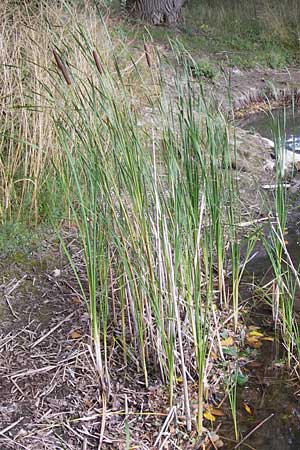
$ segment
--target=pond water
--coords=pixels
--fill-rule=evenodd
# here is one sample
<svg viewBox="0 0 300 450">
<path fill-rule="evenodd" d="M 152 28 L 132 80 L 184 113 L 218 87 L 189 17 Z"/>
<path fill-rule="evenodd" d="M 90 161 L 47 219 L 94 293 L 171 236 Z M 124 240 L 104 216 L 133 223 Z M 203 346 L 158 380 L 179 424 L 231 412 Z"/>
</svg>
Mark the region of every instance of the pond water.
<svg viewBox="0 0 300 450">
<path fill-rule="evenodd" d="M 267 418 L 271 417 L 248 438 L 238 449 L 243 450 L 249 449 L 262 450 L 300 450 L 300 396 L 299 381 L 296 376 L 292 381 L 289 376 L 280 366 L 280 356 L 275 344 L 268 342 L 259 350 L 257 358 L 261 365 L 249 370 L 249 383 L 245 389 L 241 389 L 239 395 L 241 403 L 248 402 L 253 406 L 255 412 L 254 417 L 247 417 L 247 413 L 241 419 L 241 431 L 244 436 Z M 280 123 L 281 135 L 285 143 L 286 149 L 300 154 L 300 109 L 294 110 L 290 109 L 273 111 L 272 114 L 264 112 L 256 114 L 242 121 L 239 126 L 274 141 L 272 130 L 275 123 Z M 290 201 L 288 217 L 288 229 L 285 237 L 288 251 L 295 267 L 299 267 L 300 261 L 300 213 L 299 190 Z M 254 277 L 256 284 L 265 284 L 273 278 L 269 260 L 261 243 L 256 247 L 257 255 L 247 266 L 247 273 L 250 279 Z M 259 317 L 255 319 L 257 324 L 265 324 L 270 334 L 274 333 L 271 312 L 262 306 L 258 313 Z M 300 312 L 300 293 L 296 291 L 295 306 L 296 310 Z M 265 230 L 266 238 L 268 235 L 268 226 Z"/>
<path fill-rule="evenodd" d="M 300 420 L 299 397 L 299 386 L 297 378 L 289 377 L 284 369 L 284 364 L 280 357 L 280 350 L 275 342 L 265 342 L 258 353 L 257 358 L 252 366 L 251 361 L 247 367 L 249 379 L 248 385 L 240 389 L 238 395 L 240 432 L 244 438 L 246 436 L 257 427 L 256 431 L 238 448 L 242 450 L 250 449 L 261 450 L 300 450 Z M 251 408 L 251 414 L 247 413 L 244 405 L 249 405 Z M 263 320 L 270 313 L 266 312 Z M 269 335 L 273 330 L 269 329 Z M 261 317 L 257 318 L 261 322 Z"/>
<path fill-rule="evenodd" d="M 273 140 L 273 132 L 274 124 L 280 123 L 281 135 L 284 139 L 287 149 L 300 154 L 300 109 L 288 108 L 284 110 L 281 109 L 270 112 L 262 112 L 252 115 L 248 118 L 242 121 L 240 124 L 243 128 L 258 133 L 262 136 Z"/>
<path fill-rule="evenodd" d="M 266 138 L 274 140 L 273 132 L 275 124 L 280 124 L 280 134 L 284 140 L 286 149 L 294 152 L 300 155 L 300 109 L 295 108 L 290 108 L 275 110 L 271 112 L 262 112 L 252 115 L 247 118 L 242 120 L 238 125 L 247 130 L 257 133 Z M 300 213 L 299 190 L 294 194 L 290 195 L 288 218 L 288 227 L 286 237 L 287 249 L 295 267 L 298 267 L 300 263 Z M 258 246 L 258 254 L 247 266 L 248 273 L 254 273 L 256 281 L 267 282 L 272 278 L 269 261 L 262 245 Z M 297 185 L 300 183 L 300 175 L 299 173 L 294 176 Z M 266 228 L 266 237 L 269 234 Z"/>
</svg>

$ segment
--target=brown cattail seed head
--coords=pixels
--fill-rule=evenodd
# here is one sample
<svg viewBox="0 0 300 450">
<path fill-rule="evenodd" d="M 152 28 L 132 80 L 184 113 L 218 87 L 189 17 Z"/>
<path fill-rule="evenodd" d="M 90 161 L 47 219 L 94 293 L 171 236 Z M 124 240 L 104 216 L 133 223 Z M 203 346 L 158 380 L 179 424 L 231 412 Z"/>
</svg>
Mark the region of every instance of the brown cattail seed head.
<svg viewBox="0 0 300 450">
<path fill-rule="evenodd" d="M 151 61 L 149 48 L 148 48 L 147 44 L 144 44 L 144 50 L 147 63 L 147 64 L 150 69 L 151 65 Z"/>
<path fill-rule="evenodd" d="M 103 68 L 101 63 L 100 58 L 96 50 L 93 50 L 93 55 L 95 63 L 99 73 L 100 73 L 101 76 L 103 73 Z"/>
<path fill-rule="evenodd" d="M 62 73 L 65 80 L 68 85 L 70 85 L 72 84 L 70 76 L 66 66 L 65 65 L 61 59 L 58 53 L 55 49 L 53 49 L 53 53 L 56 63 L 58 67 Z"/>
</svg>

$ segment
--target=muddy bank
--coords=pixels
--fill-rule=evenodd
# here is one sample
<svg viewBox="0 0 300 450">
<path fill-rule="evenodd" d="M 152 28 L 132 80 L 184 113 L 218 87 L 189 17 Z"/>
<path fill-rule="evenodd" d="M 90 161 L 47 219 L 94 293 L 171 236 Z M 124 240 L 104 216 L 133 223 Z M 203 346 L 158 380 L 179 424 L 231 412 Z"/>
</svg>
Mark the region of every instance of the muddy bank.
<svg viewBox="0 0 300 450">
<path fill-rule="evenodd" d="M 211 88 L 211 92 L 215 95 L 221 108 L 228 113 L 234 111 L 235 118 L 239 118 L 262 109 L 268 109 L 271 107 L 278 107 L 290 101 L 293 96 L 298 103 L 300 96 L 300 72 L 298 68 L 290 68 L 281 70 L 267 69 L 257 69 L 246 71 L 235 68 L 225 70 L 223 73 Z"/>
<path fill-rule="evenodd" d="M 275 176 L 275 151 L 269 141 L 259 134 L 244 130 L 240 127 L 241 119 L 260 111 L 269 111 L 270 109 L 282 107 L 291 103 L 292 99 L 298 105 L 300 97 L 300 72 L 296 67 L 284 70 L 258 69 L 247 71 L 236 69 L 227 69 L 214 84 L 207 87 L 210 94 L 214 96 L 220 109 L 236 124 L 231 136 L 232 147 L 236 149 L 236 163 L 234 168 L 240 181 L 241 195 L 247 206 L 259 214 L 266 214 L 268 210 L 265 206 L 265 200 L 270 195 L 265 192 L 263 186 L 273 184 Z M 292 171 L 295 176 L 299 168 L 292 152 L 288 152 L 286 167 L 286 174 L 289 178 Z M 292 181 L 292 185 L 298 186 L 296 182 Z"/>
</svg>

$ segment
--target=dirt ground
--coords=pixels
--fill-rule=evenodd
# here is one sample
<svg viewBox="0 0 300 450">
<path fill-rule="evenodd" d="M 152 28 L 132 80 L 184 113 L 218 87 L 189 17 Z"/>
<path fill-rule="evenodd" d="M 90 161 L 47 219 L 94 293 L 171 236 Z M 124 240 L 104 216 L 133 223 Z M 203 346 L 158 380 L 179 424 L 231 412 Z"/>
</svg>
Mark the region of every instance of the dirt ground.
<svg viewBox="0 0 300 450">
<path fill-rule="evenodd" d="M 106 449 L 123 449 L 131 443 L 131 448 L 151 449 L 161 429 L 169 413 L 168 396 L 160 381 L 150 374 L 150 389 L 145 389 L 142 372 L 132 361 L 124 362 L 123 353 L 115 341 L 109 347 L 111 379 L 109 403 L 105 408 L 105 394 L 101 392 L 99 379 L 95 369 L 90 344 L 87 309 L 79 292 L 76 280 L 60 249 L 56 239 L 51 232 L 49 239 L 40 243 L 40 250 L 0 257 L 0 311 L 2 325 L 0 339 L 0 446 L 1 450 L 17 449 L 38 450 L 68 449 L 72 450 L 101 448 Z M 79 270 L 81 262 L 81 253 L 74 232 L 69 238 L 70 245 L 75 247 L 73 255 Z M 177 417 L 177 428 L 182 427 L 182 435 L 176 438 L 177 442 L 189 441 L 191 436 L 187 436 L 184 431 L 185 425 L 184 419 Z M 183 402 L 180 392 L 177 400 L 179 413 Z"/>
<path fill-rule="evenodd" d="M 0 450 L 18 449 L 37 450 L 120 449 L 131 448 L 147 450 L 160 447 L 167 436 L 169 444 L 167 448 L 198 449 L 196 431 L 186 433 L 183 411 L 183 399 L 180 385 L 174 397 L 176 407 L 170 411 L 167 392 L 154 370 L 149 373 L 149 389 L 145 388 L 142 370 L 135 360 L 124 361 L 122 350 L 115 340 L 111 340 L 109 349 L 110 369 L 110 392 L 108 404 L 95 368 L 90 344 L 87 309 L 81 296 L 73 273 L 63 256 L 56 237 L 50 231 L 48 239 L 40 243 L 40 250 L 0 257 L 1 276 L 0 283 L 0 310 L 2 325 L 0 339 L 0 424 Z M 66 239 L 74 247 L 73 258 L 79 271 L 82 263 L 76 232 L 73 231 Z M 197 383 L 190 382 L 189 387 L 191 398 L 197 398 Z M 168 434 L 164 432 L 164 422 L 172 429 Z M 217 405 L 220 400 L 216 391 L 213 398 Z M 207 434 L 200 440 L 207 443 Z M 217 434 L 212 434 L 216 442 Z M 81 279 L 84 285 L 84 274 Z"/>
<path fill-rule="evenodd" d="M 232 448 L 231 430 L 232 422 L 230 408 L 224 403 L 224 394 L 219 389 L 226 370 L 232 370 L 236 357 L 229 353 L 220 364 L 216 360 L 210 373 L 210 391 L 207 404 L 219 411 L 216 424 L 205 421 L 204 435 L 198 440 L 195 428 L 187 434 L 183 412 L 184 404 L 180 382 L 175 390 L 174 408 L 169 409 L 168 394 L 154 370 L 149 375 L 149 388 L 145 387 L 142 371 L 133 359 L 125 362 L 116 341 L 111 340 L 109 347 L 110 373 L 111 380 L 109 401 L 106 405 L 106 394 L 102 392 L 90 349 L 88 316 L 74 276 L 62 254 L 56 237 L 50 233 L 48 239 L 41 242 L 41 250 L 28 253 L 17 253 L 13 256 L 3 256 L 0 260 L 1 277 L 0 282 L 1 299 L 0 304 L 2 326 L 0 340 L 0 415 L 1 419 L 0 438 L 0 450 L 55 450 L 102 449 L 122 450 L 129 449 L 148 450 L 161 449 L 212 450 L 218 448 Z M 253 425 L 254 417 L 257 422 L 264 419 L 267 411 L 272 412 L 277 402 L 279 410 L 284 403 L 284 414 L 294 420 L 295 403 L 287 394 L 287 387 L 280 382 L 276 396 L 270 381 L 277 367 L 272 365 L 271 356 L 275 342 L 265 340 L 261 352 L 245 347 L 243 332 L 234 335 L 235 343 L 249 355 L 240 363 L 247 368 L 246 372 L 252 381 L 242 393 L 239 402 L 242 412 L 239 422 L 245 435 Z M 78 269 L 83 264 L 75 232 L 65 238 L 74 249 L 73 253 Z M 190 380 L 189 391 L 192 406 L 192 415 L 196 412 L 197 383 Z M 271 315 L 267 314 L 260 320 L 266 333 L 273 335 Z M 252 289 L 248 286 L 245 298 L 254 296 Z M 257 442 L 264 442 L 265 433 L 259 433 Z M 247 408 L 257 408 L 257 412 L 249 414 Z M 289 430 L 282 427 L 281 432 L 288 436 Z M 227 331 L 231 336 L 232 330 L 229 324 Z"/>
</svg>

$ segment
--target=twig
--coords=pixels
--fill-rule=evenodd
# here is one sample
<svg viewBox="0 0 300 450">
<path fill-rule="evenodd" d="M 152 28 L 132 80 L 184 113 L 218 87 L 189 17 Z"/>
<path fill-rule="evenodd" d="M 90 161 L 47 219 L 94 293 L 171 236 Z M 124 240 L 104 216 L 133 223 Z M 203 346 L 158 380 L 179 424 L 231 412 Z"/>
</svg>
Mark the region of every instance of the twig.
<svg viewBox="0 0 300 450">
<path fill-rule="evenodd" d="M 16 318 L 18 321 L 19 317 L 15 312 L 11 305 L 11 304 L 7 295 L 5 295 L 5 299 L 8 306 L 11 312 L 11 313 L 15 319 Z"/>
<path fill-rule="evenodd" d="M 215 444 L 210 432 L 208 430 L 208 437 L 212 446 L 214 449 L 214 450 L 218 450 Z"/>
<path fill-rule="evenodd" d="M 274 416 L 274 413 L 271 414 L 256 426 L 234 447 L 234 450 L 235 450 L 240 447 L 241 443 L 242 444 L 256 431 L 270 419 Z"/>
<path fill-rule="evenodd" d="M 5 433 L 13 428 L 19 423 L 23 420 L 23 417 L 20 418 L 16 421 L 8 426 L 2 430 L 0 431 L 0 435 L 5 435 Z"/>
<path fill-rule="evenodd" d="M 259 223 L 268 221 L 269 219 L 270 221 L 270 217 L 263 217 L 265 218 L 261 218 L 250 221 L 245 222 L 241 222 L 238 224 L 236 225 L 239 227 L 247 227 L 251 225 Z"/>
<path fill-rule="evenodd" d="M 27 274 L 25 274 L 21 279 L 17 281 L 13 287 L 7 292 L 6 293 L 7 297 L 8 296 L 24 281 L 27 277 Z"/>
<path fill-rule="evenodd" d="M 3 340 L 0 345 L 0 350 L 6 345 L 10 342 L 16 339 L 16 337 L 23 333 L 33 322 L 33 320 L 32 320 L 21 330 L 17 333 L 8 337 L 7 335 Z"/>
<path fill-rule="evenodd" d="M 154 446 L 155 448 L 158 444 L 163 434 L 168 427 L 170 423 L 173 419 L 176 409 L 176 408 L 174 405 L 170 410 L 167 416 L 159 433 L 154 444 Z"/>
<path fill-rule="evenodd" d="M 107 401 L 106 394 L 107 393 L 103 392 L 102 397 L 102 405 L 103 413 L 101 423 L 100 431 L 100 435 L 98 445 L 98 450 L 101 450 L 104 437 L 105 428 L 106 424 L 106 420 L 107 414 L 106 416 L 107 408 Z"/>
<path fill-rule="evenodd" d="M 218 325 L 218 324 L 215 311 L 215 307 L 216 306 L 212 305 L 212 311 L 214 322 L 216 327 L 214 333 L 211 345 L 209 352 L 210 354 L 213 345 L 215 336 L 217 337 L 218 347 L 220 355 L 222 360 L 225 361 L 225 357 L 224 356 L 219 332 L 220 328 Z"/>
<path fill-rule="evenodd" d="M 262 186 L 262 188 L 268 190 L 277 189 L 279 187 L 287 188 L 291 187 L 291 184 L 289 183 L 280 183 L 278 184 L 267 184 Z"/>
<path fill-rule="evenodd" d="M 5 376 L 12 379 L 14 378 L 17 378 L 27 376 L 37 375 L 36 374 L 50 371 L 56 368 L 58 366 L 54 365 L 56 366 L 48 366 L 36 369 L 29 370 L 20 372 L 16 372 L 12 374 L 8 375 Z"/>
<path fill-rule="evenodd" d="M 69 421 L 66 421 L 64 424 L 64 426 L 76 436 L 77 436 L 83 443 L 86 439 L 82 436 L 69 425 Z"/>
<path fill-rule="evenodd" d="M 163 441 L 158 450 L 163 450 L 165 447 L 165 445 L 169 439 L 171 435 L 171 433 L 169 432 Z"/>
<path fill-rule="evenodd" d="M 38 339 L 35 343 L 31 345 L 31 348 L 33 348 L 35 347 L 45 339 L 57 329 L 65 322 L 69 320 L 75 313 L 75 311 L 74 311 L 70 314 L 60 322 L 51 329 L 44 335 Z"/>
</svg>

